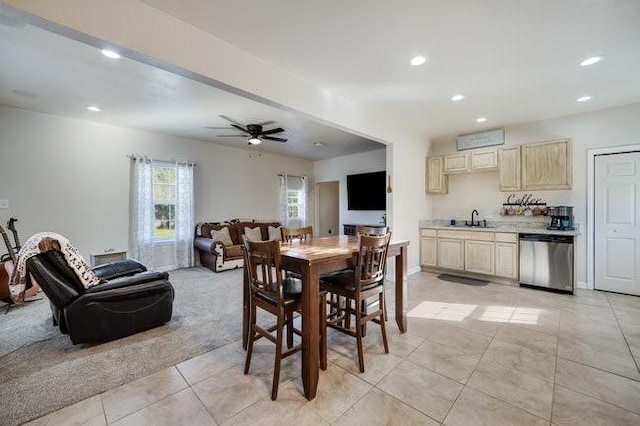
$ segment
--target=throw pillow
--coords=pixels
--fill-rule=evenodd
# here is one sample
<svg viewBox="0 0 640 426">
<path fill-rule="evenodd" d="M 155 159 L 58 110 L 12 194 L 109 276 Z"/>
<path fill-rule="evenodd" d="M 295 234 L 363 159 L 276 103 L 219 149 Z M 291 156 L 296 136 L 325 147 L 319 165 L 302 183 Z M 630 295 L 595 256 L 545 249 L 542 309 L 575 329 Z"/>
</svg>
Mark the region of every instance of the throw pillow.
<svg viewBox="0 0 640 426">
<path fill-rule="evenodd" d="M 281 226 L 279 227 L 268 226 L 268 228 L 269 240 L 273 240 L 282 241 L 282 233 Z"/>
<path fill-rule="evenodd" d="M 259 227 L 251 228 L 245 227 L 244 229 L 244 233 L 246 237 L 249 241 L 262 241 L 262 237 L 260 228 Z"/>
<path fill-rule="evenodd" d="M 220 241 L 224 246 L 229 246 L 233 245 L 232 239 L 231 239 L 228 227 L 224 227 L 219 230 L 211 230 L 211 238 L 216 241 Z"/>
</svg>

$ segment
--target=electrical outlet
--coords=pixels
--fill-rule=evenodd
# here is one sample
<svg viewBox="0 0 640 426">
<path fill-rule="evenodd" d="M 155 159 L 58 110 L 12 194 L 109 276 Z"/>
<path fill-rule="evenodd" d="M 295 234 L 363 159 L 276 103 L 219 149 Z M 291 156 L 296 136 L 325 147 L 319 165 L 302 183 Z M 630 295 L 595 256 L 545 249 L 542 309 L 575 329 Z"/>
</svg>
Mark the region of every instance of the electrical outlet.
<svg viewBox="0 0 640 426">
<path fill-rule="evenodd" d="M 9 200 L 7 199 L 0 199 L 0 209 L 9 209 Z"/>
</svg>

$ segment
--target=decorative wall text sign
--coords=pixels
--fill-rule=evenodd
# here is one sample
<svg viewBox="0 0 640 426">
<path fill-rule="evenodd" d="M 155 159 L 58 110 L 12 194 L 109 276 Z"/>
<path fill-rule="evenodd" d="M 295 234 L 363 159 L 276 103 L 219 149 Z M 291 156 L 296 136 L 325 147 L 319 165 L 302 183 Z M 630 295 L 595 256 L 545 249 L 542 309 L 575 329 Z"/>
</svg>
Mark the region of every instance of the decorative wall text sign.
<svg viewBox="0 0 640 426">
<path fill-rule="evenodd" d="M 504 128 L 471 134 L 458 136 L 456 142 L 458 151 L 463 150 L 476 148 L 504 144 Z"/>
<path fill-rule="evenodd" d="M 515 194 L 511 194 L 507 197 L 507 201 L 503 205 L 516 205 L 525 207 L 532 205 L 546 205 L 546 203 L 543 203 L 541 198 L 533 198 L 533 195 L 529 193 L 530 194 L 525 194 L 518 198 Z"/>
</svg>

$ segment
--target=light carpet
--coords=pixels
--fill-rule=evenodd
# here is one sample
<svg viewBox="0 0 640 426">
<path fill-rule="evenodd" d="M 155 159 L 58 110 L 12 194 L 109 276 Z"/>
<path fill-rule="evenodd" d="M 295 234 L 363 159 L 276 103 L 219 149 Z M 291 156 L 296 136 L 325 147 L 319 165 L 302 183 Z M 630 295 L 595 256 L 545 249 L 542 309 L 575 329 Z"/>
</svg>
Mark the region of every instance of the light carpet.
<svg viewBox="0 0 640 426">
<path fill-rule="evenodd" d="M 118 340 L 96 345 L 72 345 L 68 336 L 61 334 L 52 324 L 49 302 L 46 298 L 19 306 L 13 306 L 5 313 L 6 307 L 0 309 L 0 425 L 16 425 L 134 380 L 232 342 L 241 339 L 242 303 L 242 269 L 215 274 L 204 268 L 189 268 L 170 272 L 170 280 L 175 290 L 172 320 L 166 325 Z"/>
</svg>

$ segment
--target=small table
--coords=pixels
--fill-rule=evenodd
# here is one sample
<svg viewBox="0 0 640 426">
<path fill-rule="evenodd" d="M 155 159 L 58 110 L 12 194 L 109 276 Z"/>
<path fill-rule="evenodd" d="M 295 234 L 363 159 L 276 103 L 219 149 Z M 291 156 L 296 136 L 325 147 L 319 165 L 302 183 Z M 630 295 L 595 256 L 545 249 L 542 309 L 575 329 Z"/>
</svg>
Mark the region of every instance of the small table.
<svg viewBox="0 0 640 426">
<path fill-rule="evenodd" d="M 92 252 L 90 255 L 90 264 L 92 267 L 111 262 L 119 260 L 123 260 L 127 258 L 127 251 L 119 249 L 110 250 L 101 252 Z"/>
</svg>

